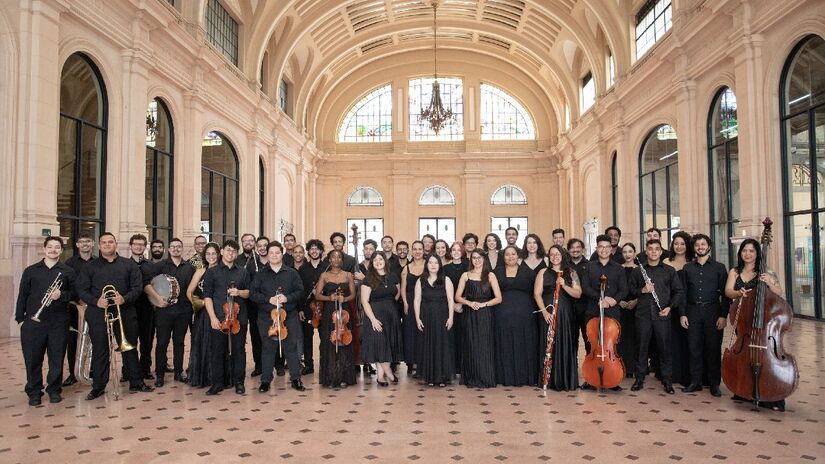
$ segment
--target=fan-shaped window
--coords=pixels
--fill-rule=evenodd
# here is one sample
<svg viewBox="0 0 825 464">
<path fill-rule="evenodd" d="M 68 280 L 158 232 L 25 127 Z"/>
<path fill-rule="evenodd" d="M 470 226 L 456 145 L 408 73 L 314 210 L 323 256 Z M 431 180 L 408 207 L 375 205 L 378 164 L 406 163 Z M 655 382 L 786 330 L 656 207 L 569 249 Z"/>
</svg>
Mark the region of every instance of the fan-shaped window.
<svg viewBox="0 0 825 464">
<path fill-rule="evenodd" d="M 481 97 L 480 124 L 482 140 L 528 140 L 535 139 L 535 130 L 532 118 L 523 105 L 511 95 L 499 88 L 488 84 L 480 84 Z"/>
<path fill-rule="evenodd" d="M 454 119 L 448 123 L 436 134 L 427 121 L 418 121 L 421 110 L 429 106 L 432 96 L 433 78 L 414 79 L 409 81 L 409 141 L 450 141 L 463 140 L 464 135 L 463 116 L 463 81 L 459 78 L 450 78 L 438 77 L 442 105 L 453 112 Z"/>
<path fill-rule="evenodd" d="M 146 151 L 145 218 L 150 235 L 150 239 L 160 239 L 167 243 L 173 236 L 172 232 L 173 204 L 172 199 L 174 172 L 173 153 L 174 141 L 172 120 L 167 107 L 161 99 L 155 98 L 149 104 L 147 109 L 145 142 Z"/>
<path fill-rule="evenodd" d="M 392 86 L 388 84 L 371 92 L 359 100 L 350 110 L 345 117 L 339 131 L 338 142 L 390 142 L 392 129 Z"/>
<path fill-rule="evenodd" d="M 646 230 L 651 227 L 662 229 L 664 234 L 663 239 L 669 243 L 669 237 L 679 229 L 680 219 L 677 134 L 671 125 L 661 125 L 652 131 L 644 142 L 640 156 L 640 176 L 641 230 Z"/>
<path fill-rule="evenodd" d="M 524 193 L 519 187 L 512 185 L 506 185 L 497 189 L 492 195 L 490 203 L 492 205 L 527 205 L 527 200 L 526 196 Z"/>
<path fill-rule="evenodd" d="M 234 147 L 222 134 L 215 132 L 209 132 L 202 143 L 202 163 L 201 232 L 214 242 L 221 243 L 226 239 L 237 239 L 238 235 L 239 180 L 238 175 L 239 170 L 237 157 Z"/>
<path fill-rule="evenodd" d="M 371 187 L 357 187 L 350 195 L 347 200 L 347 206 L 383 206 L 383 199 L 378 191 Z"/>
<path fill-rule="evenodd" d="M 419 200 L 419 205 L 423 206 L 440 205 L 455 205 L 455 197 L 448 189 L 442 186 L 432 186 L 424 190 Z"/>
</svg>

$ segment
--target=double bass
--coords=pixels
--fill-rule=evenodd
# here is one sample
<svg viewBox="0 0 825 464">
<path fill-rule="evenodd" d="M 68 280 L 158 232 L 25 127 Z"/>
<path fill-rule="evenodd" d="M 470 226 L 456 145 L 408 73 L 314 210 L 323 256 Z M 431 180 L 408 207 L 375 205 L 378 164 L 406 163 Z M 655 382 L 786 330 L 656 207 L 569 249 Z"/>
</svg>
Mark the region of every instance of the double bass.
<svg viewBox="0 0 825 464">
<path fill-rule="evenodd" d="M 604 309 L 605 291 L 607 287 L 607 277 L 603 274 L 600 278 L 599 319 L 593 318 L 587 323 L 586 331 L 591 347 L 590 353 L 586 356 L 582 365 L 582 375 L 588 384 L 598 388 L 600 392 L 607 388 L 613 388 L 619 385 L 625 376 L 625 371 L 623 363 L 616 351 L 621 332 L 620 324 L 614 319 L 605 316 Z"/>
<path fill-rule="evenodd" d="M 790 330 L 793 317 L 792 309 L 785 299 L 771 291 L 765 282 L 759 280 L 756 288 L 734 301 L 735 307 L 729 314 L 734 332 L 730 346 L 724 350 L 721 369 L 722 379 L 727 387 L 737 396 L 751 400 L 756 406 L 761 401 L 780 401 L 791 395 L 798 385 L 799 375 L 794 357 L 783 350 L 782 337 L 785 332 Z M 757 280 L 768 270 L 767 261 L 769 246 L 772 241 L 772 221 L 767 217 L 763 222 L 764 229 L 761 239 L 761 259 L 757 273 Z"/>
</svg>

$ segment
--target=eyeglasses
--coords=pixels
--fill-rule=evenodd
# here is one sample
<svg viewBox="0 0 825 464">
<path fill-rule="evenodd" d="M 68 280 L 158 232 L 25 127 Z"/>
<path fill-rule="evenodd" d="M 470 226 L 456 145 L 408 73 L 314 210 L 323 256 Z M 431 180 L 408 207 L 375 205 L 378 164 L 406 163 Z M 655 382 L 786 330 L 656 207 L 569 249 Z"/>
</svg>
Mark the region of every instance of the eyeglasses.
<svg viewBox="0 0 825 464">
<path fill-rule="evenodd" d="M 613 246 L 607 245 L 608 246 L 602 245 L 598 245 L 597 248 L 602 250 L 611 249 L 612 247 Z"/>
</svg>

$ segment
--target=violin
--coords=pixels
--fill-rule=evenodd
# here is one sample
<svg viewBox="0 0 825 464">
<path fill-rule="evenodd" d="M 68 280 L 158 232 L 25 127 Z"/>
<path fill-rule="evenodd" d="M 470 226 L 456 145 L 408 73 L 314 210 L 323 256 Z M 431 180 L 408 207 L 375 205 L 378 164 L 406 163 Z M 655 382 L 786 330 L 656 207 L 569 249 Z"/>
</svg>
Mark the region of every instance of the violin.
<svg viewBox="0 0 825 464">
<path fill-rule="evenodd" d="M 619 385 L 625 376 L 625 371 L 622 359 L 618 355 L 616 350 L 621 332 L 620 324 L 614 319 L 604 315 L 604 296 L 607 285 L 607 277 L 603 274 L 600 278 L 599 319 L 594 318 L 588 321 L 586 328 L 587 337 L 591 345 L 591 351 L 586 356 L 582 365 L 582 373 L 586 382 L 602 391 L 606 388 L 613 388 Z"/>
<path fill-rule="evenodd" d="M 337 353 L 339 346 L 347 346 L 352 342 L 353 338 L 352 333 L 348 327 L 350 316 L 348 311 L 344 311 L 342 302 L 339 300 L 335 300 L 336 308 L 332 315 L 333 329 L 330 335 L 330 341 L 335 345 Z M 344 295 L 340 288 L 336 290 L 335 295 Z"/>
<path fill-rule="evenodd" d="M 793 318 L 793 310 L 786 300 L 769 289 L 766 283 L 759 280 L 756 288 L 735 301 L 736 307 L 729 314 L 734 332 L 730 346 L 724 350 L 721 369 L 722 379 L 727 387 L 737 396 L 751 400 L 757 405 L 761 401 L 780 401 L 791 395 L 798 385 L 799 374 L 796 362 L 792 355 L 785 352 L 782 342 L 782 334 L 790 330 Z M 761 260 L 756 279 L 768 270 L 767 263 L 769 245 L 772 241 L 772 222 L 769 217 L 763 221 L 764 230 L 761 239 Z"/>
<path fill-rule="evenodd" d="M 313 328 L 318 329 L 322 315 L 322 306 L 321 302 L 313 299 L 309 304 L 309 307 L 312 313 L 312 317 L 311 321 Z"/>
<path fill-rule="evenodd" d="M 239 303 L 237 303 L 232 295 L 228 295 L 223 307 L 225 318 L 221 323 L 221 332 L 227 334 L 228 340 L 229 353 L 231 356 L 232 345 L 231 336 L 239 333 L 240 329 L 240 324 L 238 318 L 238 314 L 240 310 Z M 236 288 L 236 283 L 232 280 L 229 284 L 230 289 Z"/>
<path fill-rule="evenodd" d="M 268 336 L 275 340 L 277 340 L 279 344 L 279 354 L 282 355 L 282 341 L 287 338 L 288 332 L 284 323 L 287 316 L 286 310 L 281 307 L 281 303 L 279 301 L 271 311 L 271 315 L 272 323 L 268 330 Z M 277 288 L 275 296 L 281 295 L 284 290 L 280 287 Z"/>
</svg>

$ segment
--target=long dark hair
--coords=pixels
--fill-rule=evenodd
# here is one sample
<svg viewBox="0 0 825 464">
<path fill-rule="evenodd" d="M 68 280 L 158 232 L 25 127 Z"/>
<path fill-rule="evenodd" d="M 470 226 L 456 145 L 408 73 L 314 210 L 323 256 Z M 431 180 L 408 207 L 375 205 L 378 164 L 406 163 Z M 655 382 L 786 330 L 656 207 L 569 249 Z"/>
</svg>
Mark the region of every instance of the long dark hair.
<svg viewBox="0 0 825 464">
<path fill-rule="evenodd" d="M 209 268 L 209 264 L 206 258 L 206 253 L 207 249 L 211 248 L 215 250 L 217 257 L 216 265 L 220 263 L 221 259 L 220 247 L 217 243 L 211 242 L 206 244 L 202 253 L 201 254 L 202 261 L 204 268 Z"/>
<path fill-rule="evenodd" d="M 567 283 L 572 284 L 571 268 L 569 264 L 569 260 L 565 259 L 564 248 L 559 245 L 555 244 L 548 249 L 553 250 L 554 249 L 558 251 L 561 257 L 560 268 L 563 278 Z M 556 272 L 551 269 L 553 265 L 551 261 L 547 268 L 548 270 L 544 273 L 551 272 Z M 548 252 L 548 260 L 549 258 L 549 251 Z"/>
<path fill-rule="evenodd" d="M 686 250 L 685 257 L 687 262 L 693 261 L 695 257 L 695 252 L 693 248 L 693 240 L 690 234 L 684 231 L 678 231 L 672 236 L 670 243 L 669 251 L 671 261 L 675 256 L 674 247 L 674 243 L 677 238 L 681 238 L 685 241 Z"/>
<path fill-rule="evenodd" d="M 423 284 L 428 281 L 430 276 L 430 272 L 428 268 L 428 264 L 431 258 L 435 258 L 438 265 L 438 269 L 436 272 L 436 279 L 432 286 L 435 287 L 444 286 L 444 280 L 443 265 L 440 258 L 434 252 L 427 254 L 424 258 L 424 262 L 425 264 L 423 272 L 419 278 Z"/>
<path fill-rule="evenodd" d="M 745 267 L 745 263 L 742 257 L 742 253 L 745 246 L 749 244 L 753 245 L 755 249 L 756 253 L 756 258 L 754 264 L 755 266 L 754 271 L 759 274 L 761 262 L 761 245 L 756 239 L 752 238 L 746 238 L 740 245 L 737 254 L 737 263 L 735 267 L 737 274 L 741 274 Z"/>
<path fill-rule="evenodd" d="M 476 248 L 471 252 L 470 256 L 470 260 L 468 272 L 474 269 L 472 261 L 473 255 L 478 254 L 482 259 L 482 263 L 481 276 L 480 281 L 483 289 L 487 290 L 490 286 L 489 275 L 492 270 L 491 266 L 488 259 L 486 259 L 486 254 L 480 249 Z"/>
<path fill-rule="evenodd" d="M 529 254 L 527 250 L 527 240 L 531 238 L 535 240 L 537 245 L 537 249 L 536 256 L 542 260 L 547 254 L 544 246 L 539 236 L 534 233 L 529 233 L 531 234 L 526 235 L 524 239 L 520 254 L 520 259 L 526 259 Z"/>
<path fill-rule="evenodd" d="M 364 283 L 372 289 L 374 289 L 382 285 L 389 275 L 388 262 L 386 255 L 383 251 L 377 251 L 374 252 L 369 261 L 369 269 L 365 278 Z M 381 257 L 384 261 L 385 265 L 384 270 L 385 274 L 382 277 L 375 268 L 374 263 L 376 257 Z"/>
<path fill-rule="evenodd" d="M 491 236 L 495 238 L 496 247 L 496 251 L 500 251 L 502 248 L 502 244 L 500 239 L 497 234 L 492 233 L 488 233 L 484 238 L 483 247 L 482 247 L 485 252 L 489 252 L 489 247 L 488 249 L 487 241 Z"/>
</svg>

